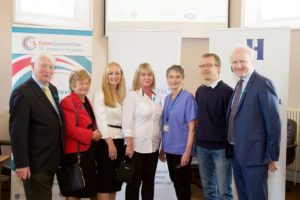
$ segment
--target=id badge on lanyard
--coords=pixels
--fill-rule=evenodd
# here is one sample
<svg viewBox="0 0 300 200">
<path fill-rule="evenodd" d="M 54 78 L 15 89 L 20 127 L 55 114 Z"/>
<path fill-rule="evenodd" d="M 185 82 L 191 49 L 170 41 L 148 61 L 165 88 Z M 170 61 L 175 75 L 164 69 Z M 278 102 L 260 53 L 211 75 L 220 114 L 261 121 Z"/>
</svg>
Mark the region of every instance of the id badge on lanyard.
<svg viewBox="0 0 300 200">
<path fill-rule="evenodd" d="M 163 131 L 166 133 L 170 132 L 169 131 L 169 124 L 165 124 L 163 127 Z"/>
</svg>

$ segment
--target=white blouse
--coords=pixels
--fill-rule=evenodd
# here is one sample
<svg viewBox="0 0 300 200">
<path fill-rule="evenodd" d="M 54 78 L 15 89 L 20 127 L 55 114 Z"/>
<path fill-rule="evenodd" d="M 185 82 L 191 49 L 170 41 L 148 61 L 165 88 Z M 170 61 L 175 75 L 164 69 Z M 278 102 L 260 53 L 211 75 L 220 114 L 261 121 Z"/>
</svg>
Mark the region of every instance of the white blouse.
<svg viewBox="0 0 300 200">
<path fill-rule="evenodd" d="M 123 121 L 122 126 L 123 132 L 125 137 L 133 137 L 133 146 L 135 151 L 141 153 L 151 153 L 156 151 L 159 149 L 160 143 L 161 120 L 162 110 L 161 100 L 158 95 L 153 94 L 152 100 L 145 94 L 144 94 L 141 89 L 138 91 L 130 91 L 124 100 L 123 107 Z"/>
<path fill-rule="evenodd" d="M 101 133 L 103 139 L 109 138 L 109 137 L 113 139 L 124 138 L 124 136 L 121 129 L 117 128 L 110 127 L 107 125 L 121 126 L 122 124 L 122 105 L 118 103 L 116 107 L 114 108 L 106 106 L 104 102 L 104 95 L 102 91 L 97 91 L 94 95 L 92 103 L 93 105 L 93 109 L 96 120 L 96 122 L 97 126 Z"/>
</svg>

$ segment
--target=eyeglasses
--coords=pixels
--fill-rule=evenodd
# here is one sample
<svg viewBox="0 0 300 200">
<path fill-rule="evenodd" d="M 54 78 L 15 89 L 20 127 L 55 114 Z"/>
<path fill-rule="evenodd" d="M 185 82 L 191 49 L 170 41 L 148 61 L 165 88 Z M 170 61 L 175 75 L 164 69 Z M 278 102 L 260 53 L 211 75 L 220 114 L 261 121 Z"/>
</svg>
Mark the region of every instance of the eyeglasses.
<svg viewBox="0 0 300 200">
<path fill-rule="evenodd" d="M 197 66 L 201 69 L 208 68 L 212 68 L 214 66 L 219 66 L 216 64 L 205 64 Z"/>
<path fill-rule="evenodd" d="M 241 65 L 245 65 L 249 62 L 245 60 L 237 60 L 232 62 L 232 66 L 237 66 L 238 64 Z"/>
<path fill-rule="evenodd" d="M 40 64 L 39 66 L 44 70 L 48 69 L 50 71 L 54 71 L 55 70 L 55 66 L 54 65 Z"/>
</svg>

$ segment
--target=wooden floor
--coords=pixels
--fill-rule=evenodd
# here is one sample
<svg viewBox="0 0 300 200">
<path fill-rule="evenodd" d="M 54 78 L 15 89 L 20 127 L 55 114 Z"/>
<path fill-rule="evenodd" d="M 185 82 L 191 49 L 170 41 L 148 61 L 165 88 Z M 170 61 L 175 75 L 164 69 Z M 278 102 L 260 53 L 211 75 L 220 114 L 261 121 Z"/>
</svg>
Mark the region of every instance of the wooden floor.
<svg viewBox="0 0 300 200">
<path fill-rule="evenodd" d="M 291 182 L 288 182 L 287 180 L 286 186 L 291 189 L 291 191 L 287 191 L 286 194 L 286 200 L 300 200 L 300 185 L 299 183 L 295 185 Z M 203 194 L 201 189 L 197 186 L 193 184 L 192 185 L 192 199 L 190 200 L 204 200 Z"/>
<path fill-rule="evenodd" d="M 287 180 L 286 187 L 287 185 L 286 200 L 299 200 L 300 198 L 300 185 L 298 182 L 295 186 L 292 182 L 288 182 Z M 291 191 L 288 190 L 291 189 Z"/>
</svg>

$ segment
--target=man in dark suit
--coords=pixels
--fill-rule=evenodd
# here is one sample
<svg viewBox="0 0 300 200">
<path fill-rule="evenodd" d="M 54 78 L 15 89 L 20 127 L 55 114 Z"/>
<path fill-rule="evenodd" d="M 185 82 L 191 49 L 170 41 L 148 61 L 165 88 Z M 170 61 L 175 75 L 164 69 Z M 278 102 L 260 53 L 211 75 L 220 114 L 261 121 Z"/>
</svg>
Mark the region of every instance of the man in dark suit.
<svg viewBox="0 0 300 200">
<path fill-rule="evenodd" d="M 59 104 L 58 94 L 56 87 L 51 84 L 50 81 L 54 72 L 55 58 L 49 54 L 43 53 L 33 57 L 31 62 L 32 72 L 32 77 L 13 91 L 11 95 L 9 104 L 10 108 L 9 129 L 12 147 L 13 156 L 16 169 L 16 174 L 23 182 L 26 198 L 30 200 L 52 200 L 52 188 L 54 175 L 63 154 L 64 128 L 62 111 Z"/>
<path fill-rule="evenodd" d="M 253 50 L 245 46 L 235 48 L 231 56 L 232 70 L 234 74 L 240 78 L 230 102 L 227 116 L 228 122 L 228 128 L 227 139 L 233 156 L 232 160 L 234 176 L 238 194 L 240 200 L 268 200 L 268 189 L 267 185 L 268 173 L 268 169 L 273 172 L 277 171 L 277 166 L 276 162 L 279 158 L 281 130 L 281 123 L 279 113 L 279 101 L 272 83 L 270 80 L 262 76 L 255 71 L 253 66 L 254 58 Z"/>
</svg>

